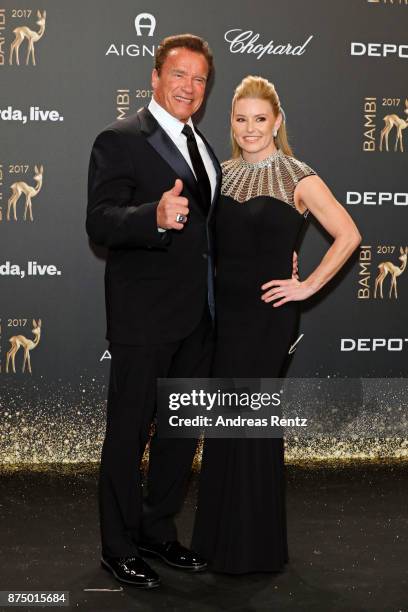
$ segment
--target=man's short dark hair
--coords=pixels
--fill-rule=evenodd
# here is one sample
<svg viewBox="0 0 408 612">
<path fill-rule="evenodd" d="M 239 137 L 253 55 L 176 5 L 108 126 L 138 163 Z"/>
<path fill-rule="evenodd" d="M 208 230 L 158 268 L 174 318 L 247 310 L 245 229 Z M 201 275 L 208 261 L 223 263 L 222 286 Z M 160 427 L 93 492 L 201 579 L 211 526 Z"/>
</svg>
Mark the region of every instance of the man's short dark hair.
<svg viewBox="0 0 408 612">
<path fill-rule="evenodd" d="M 170 51 L 176 48 L 185 48 L 194 52 L 202 54 L 206 59 L 208 66 L 208 78 L 211 74 L 213 69 L 213 56 L 208 44 L 205 40 L 198 36 L 190 34 L 180 34 L 178 35 L 170 36 L 163 39 L 156 50 L 154 66 L 160 76 L 161 69 Z"/>
</svg>

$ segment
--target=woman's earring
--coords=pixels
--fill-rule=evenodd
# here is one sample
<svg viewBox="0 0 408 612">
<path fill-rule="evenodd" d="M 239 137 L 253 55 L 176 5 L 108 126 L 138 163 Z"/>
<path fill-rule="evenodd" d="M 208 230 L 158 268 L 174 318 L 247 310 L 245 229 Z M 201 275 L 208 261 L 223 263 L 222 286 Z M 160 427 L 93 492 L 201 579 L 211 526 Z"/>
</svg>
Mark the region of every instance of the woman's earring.
<svg viewBox="0 0 408 612">
<path fill-rule="evenodd" d="M 277 131 L 275 128 L 273 132 L 273 137 L 276 137 L 277 135 Z"/>
</svg>

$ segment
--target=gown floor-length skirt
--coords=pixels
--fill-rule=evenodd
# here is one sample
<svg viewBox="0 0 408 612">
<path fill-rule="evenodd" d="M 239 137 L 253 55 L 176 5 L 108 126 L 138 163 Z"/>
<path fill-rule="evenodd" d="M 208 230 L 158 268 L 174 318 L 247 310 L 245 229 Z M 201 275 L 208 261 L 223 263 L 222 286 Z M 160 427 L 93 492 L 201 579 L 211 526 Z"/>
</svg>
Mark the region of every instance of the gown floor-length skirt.
<svg viewBox="0 0 408 612">
<path fill-rule="evenodd" d="M 261 285 L 269 280 L 290 278 L 292 271 L 292 256 L 305 218 L 285 203 L 270 197 L 258 197 L 241 204 L 228 197 L 221 197 L 217 219 L 217 241 L 218 257 L 216 281 L 216 299 L 218 323 L 215 355 L 212 376 L 216 378 L 277 378 L 284 375 L 288 364 L 290 346 L 296 341 L 299 318 L 298 302 L 289 302 L 277 308 L 261 300 Z M 282 438 L 208 438 L 204 442 L 197 511 L 191 547 L 208 560 L 211 570 L 234 574 L 283 571 L 288 558 L 285 489 L 284 443 Z"/>
<path fill-rule="evenodd" d="M 284 443 L 282 438 L 252 438 L 206 438 L 204 444 L 200 481 L 198 505 L 193 537 L 192 547 L 209 561 L 210 570 L 234 574 L 281 571 L 288 560 L 284 464 Z M 232 377 L 257 378 L 268 373 L 268 378 L 279 377 L 280 371 L 271 368 L 266 372 L 254 363 L 254 369 L 241 370 L 236 362 L 240 354 L 234 342 L 222 341 L 218 343 L 213 375 L 217 378 Z M 245 356 L 247 347 L 241 346 Z M 229 363 L 231 369 L 224 366 Z"/>
</svg>

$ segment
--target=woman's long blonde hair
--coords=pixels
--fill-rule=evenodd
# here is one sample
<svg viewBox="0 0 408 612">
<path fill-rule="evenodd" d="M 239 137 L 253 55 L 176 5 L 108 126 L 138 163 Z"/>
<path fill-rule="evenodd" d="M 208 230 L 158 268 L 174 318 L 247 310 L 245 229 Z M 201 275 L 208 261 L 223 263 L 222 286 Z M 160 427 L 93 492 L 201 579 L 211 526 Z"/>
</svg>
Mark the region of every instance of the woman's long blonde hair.
<svg viewBox="0 0 408 612">
<path fill-rule="evenodd" d="M 277 117 L 281 109 L 280 100 L 273 84 L 263 77 L 249 75 L 242 80 L 235 90 L 232 102 L 231 119 L 231 124 L 236 101 L 245 98 L 256 98 L 269 101 L 272 107 L 274 115 Z M 274 140 L 276 147 L 289 156 L 293 156 L 293 152 L 289 144 L 287 136 L 285 115 L 283 113 L 283 120 Z M 235 139 L 232 127 L 231 125 L 232 158 L 238 158 L 241 154 L 241 149 Z"/>
</svg>

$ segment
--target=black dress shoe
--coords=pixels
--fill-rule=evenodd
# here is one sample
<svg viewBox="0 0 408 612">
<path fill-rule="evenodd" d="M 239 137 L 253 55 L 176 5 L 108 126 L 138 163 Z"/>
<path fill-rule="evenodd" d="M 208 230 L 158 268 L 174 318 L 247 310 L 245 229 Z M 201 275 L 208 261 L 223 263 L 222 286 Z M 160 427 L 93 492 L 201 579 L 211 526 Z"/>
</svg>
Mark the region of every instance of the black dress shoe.
<svg viewBox="0 0 408 612">
<path fill-rule="evenodd" d="M 151 588 L 159 586 L 160 582 L 160 578 L 154 570 L 140 557 L 123 557 L 119 558 L 101 557 L 101 566 L 112 573 L 116 579 L 122 582 L 128 583 L 140 588 Z"/>
<path fill-rule="evenodd" d="M 177 541 L 172 541 L 162 543 L 154 542 L 138 543 L 138 548 L 142 556 L 159 558 L 172 567 L 188 570 L 197 571 L 201 571 L 207 569 L 207 563 L 196 553 L 183 546 Z"/>
</svg>

